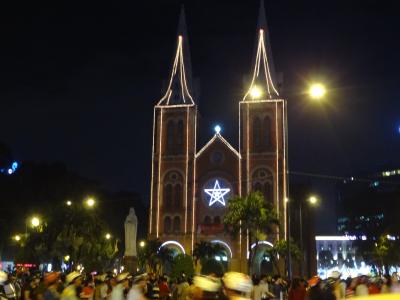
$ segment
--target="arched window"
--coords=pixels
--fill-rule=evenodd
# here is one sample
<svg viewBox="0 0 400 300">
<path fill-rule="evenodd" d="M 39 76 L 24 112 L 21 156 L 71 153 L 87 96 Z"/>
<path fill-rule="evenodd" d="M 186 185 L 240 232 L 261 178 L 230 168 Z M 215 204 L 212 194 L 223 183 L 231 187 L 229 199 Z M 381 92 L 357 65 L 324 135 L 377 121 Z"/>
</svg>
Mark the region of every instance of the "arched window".
<svg viewBox="0 0 400 300">
<path fill-rule="evenodd" d="M 177 134 L 177 151 L 179 154 L 183 153 L 183 149 L 184 131 L 184 127 L 183 120 L 179 120 L 177 126 L 178 131 Z"/>
<path fill-rule="evenodd" d="M 172 185 L 170 184 L 166 184 L 164 188 L 164 207 L 167 208 L 171 208 L 172 206 Z"/>
<path fill-rule="evenodd" d="M 174 130 L 175 125 L 173 120 L 169 120 L 167 124 L 167 142 L 166 140 L 167 146 L 167 153 L 170 154 L 173 152 L 174 144 Z"/>
<path fill-rule="evenodd" d="M 264 144 L 267 149 L 271 147 L 271 121 L 270 117 L 266 116 L 264 119 L 263 129 L 264 135 L 263 133 L 264 139 Z"/>
<path fill-rule="evenodd" d="M 174 199 L 174 207 L 177 208 L 181 208 L 182 202 L 182 186 L 180 184 L 176 184 L 174 190 L 175 190 Z"/>
<path fill-rule="evenodd" d="M 215 216 L 214 219 L 214 224 L 221 224 L 221 220 L 219 216 Z"/>
<path fill-rule="evenodd" d="M 259 118 L 258 117 L 254 117 L 253 122 L 253 146 L 254 148 L 258 148 L 259 147 L 261 143 L 260 139 L 261 127 L 261 123 Z"/>
<path fill-rule="evenodd" d="M 180 232 L 180 226 L 181 228 L 180 222 L 180 218 L 179 216 L 175 216 L 173 222 L 173 232 L 176 233 Z"/>
<path fill-rule="evenodd" d="M 274 180 L 273 175 L 269 169 L 265 168 L 259 168 L 253 173 L 252 178 L 252 183 L 253 191 L 258 191 L 262 193 L 264 197 L 266 202 L 274 203 L 274 195 L 273 186 Z"/>
<path fill-rule="evenodd" d="M 171 231 L 171 219 L 168 215 L 166 218 L 165 216 L 164 223 L 164 232 L 166 233 L 170 233 Z"/>
<path fill-rule="evenodd" d="M 211 224 L 211 220 L 210 216 L 206 216 L 204 219 L 204 224 L 208 225 Z"/>
</svg>

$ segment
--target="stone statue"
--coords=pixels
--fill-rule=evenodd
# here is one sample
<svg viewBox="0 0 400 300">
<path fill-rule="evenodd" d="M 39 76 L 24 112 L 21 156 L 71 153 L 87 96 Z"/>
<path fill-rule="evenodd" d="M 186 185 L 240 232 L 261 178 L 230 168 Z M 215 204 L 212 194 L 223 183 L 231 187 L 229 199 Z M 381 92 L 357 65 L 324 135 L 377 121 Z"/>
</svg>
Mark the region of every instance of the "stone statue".
<svg viewBox="0 0 400 300">
<path fill-rule="evenodd" d="M 129 214 L 126 218 L 124 225 L 125 229 L 125 254 L 123 254 L 127 257 L 136 257 L 137 255 L 136 245 L 137 233 L 137 227 L 138 223 L 137 216 L 136 216 L 134 208 L 130 208 Z"/>
</svg>

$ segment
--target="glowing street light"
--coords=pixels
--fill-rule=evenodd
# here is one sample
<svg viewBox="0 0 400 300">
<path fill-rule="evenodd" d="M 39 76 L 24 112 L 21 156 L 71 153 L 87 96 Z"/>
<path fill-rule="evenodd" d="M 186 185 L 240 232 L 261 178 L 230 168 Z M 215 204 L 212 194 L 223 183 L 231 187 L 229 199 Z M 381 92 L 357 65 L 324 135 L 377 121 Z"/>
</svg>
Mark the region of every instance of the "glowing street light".
<svg viewBox="0 0 400 300">
<path fill-rule="evenodd" d="M 105 236 L 105 237 L 108 241 L 111 237 L 111 234 L 109 233 L 108 232 Z"/>
<path fill-rule="evenodd" d="M 70 260 L 70 256 L 69 255 L 65 255 L 67 256 L 64 256 L 64 261 L 67 262 Z"/>
<path fill-rule="evenodd" d="M 37 217 L 32 217 L 31 220 L 31 224 L 33 228 L 34 226 L 34 228 L 39 226 L 40 224 L 40 219 Z"/>
<path fill-rule="evenodd" d="M 318 100 L 324 97 L 326 93 L 326 89 L 324 85 L 320 83 L 315 83 L 311 85 L 309 90 L 309 94 L 312 99 Z"/>
<path fill-rule="evenodd" d="M 69 199 L 66 203 L 67 206 L 71 206 L 72 205 L 72 201 L 69 201 Z"/>
<path fill-rule="evenodd" d="M 14 236 L 13 239 L 18 242 L 21 240 L 21 236 L 17 234 L 17 235 Z"/>
<path fill-rule="evenodd" d="M 250 94 L 253 99 L 257 99 L 261 97 L 262 95 L 262 90 L 257 86 L 255 85 L 251 88 L 250 93 Z"/>
<path fill-rule="evenodd" d="M 313 195 L 308 198 L 308 202 L 312 205 L 316 205 L 318 202 L 318 198 L 315 196 Z"/>
<path fill-rule="evenodd" d="M 146 241 L 140 241 L 139 246 L 142 248 L 144 248 L 146 243 L 144 242 Z"/>
<path fill-rule="evenodd" d="M 92 198 L 88 198 L 86 201 L 87 206 L 91 208 L 95 205 L 95 200 Z"/>
</svg>

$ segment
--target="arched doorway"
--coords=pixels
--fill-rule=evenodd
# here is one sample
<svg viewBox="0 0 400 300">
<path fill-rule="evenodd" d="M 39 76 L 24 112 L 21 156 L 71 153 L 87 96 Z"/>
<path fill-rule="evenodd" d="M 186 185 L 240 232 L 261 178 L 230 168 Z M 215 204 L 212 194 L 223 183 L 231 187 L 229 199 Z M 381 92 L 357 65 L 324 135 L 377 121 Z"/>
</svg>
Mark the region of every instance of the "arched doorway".
<svg viewBox="0 0 400 300">
<path fill-rule="evenodd" d="M 221 240 L 212 240 L 211 243 L 220 246 L 217 248 L 219 248 L 215 256 L 215 260 L 216 260 L 221 263 L 224 269 L 224 271 L 227 271 L 228 269 L 229 263 L 232 258 L 233 253 L 229 245 L 225 242 Z"/>
<path fill-rule="evenodd" d="M 178 242 L 173 240 L 169 240 L 162 243 L 159 248 L 158 251 L 160 255 L 164 255 L 162 253 L 165 248 L 170 250 L 169 253 L 164 253 L 167 254 L 171 254 L 173 258 L 180 254 L 186 254 L 185 251 L 184 247 Z M 172 268 L 172 262 L 165 260 L 162 266 L 163 273 L 170 273 Z"/>
<path fill-rule="evenodd" d="M 252 257 L 251 270 L 251 274 L 259 275 L 268 274 L 273 274 L 273 265 L 271 257 L 269 255 L 267 250 L 274 246 L 273 245 L 272 243 L 268 241 L 259 241 L 258 244 L 254 243 L 251 245 Z"/>
</svg>

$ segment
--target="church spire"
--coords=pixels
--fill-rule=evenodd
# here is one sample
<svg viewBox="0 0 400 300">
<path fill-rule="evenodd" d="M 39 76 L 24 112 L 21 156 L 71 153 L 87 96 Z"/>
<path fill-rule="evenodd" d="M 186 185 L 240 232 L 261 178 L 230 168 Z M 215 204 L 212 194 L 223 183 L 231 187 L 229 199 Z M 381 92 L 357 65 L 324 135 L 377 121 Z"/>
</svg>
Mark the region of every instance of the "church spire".
<svg viewBox="0 0 400 300">
<path fill-rule="evenodd" d="M 158 103 L 157 105 L 188 105 L 195 104 L 191 94 L 192 86 L 192 80 L 190 56 L 187 33 L 185 14 L 183 4 L 181 10 L 178 27 L 177 36 L 176 52 L 171 73 L 166 91 L 164 95 Z"/>
<path fill-rule="evenodd" d="M 264 1 L 260 0 L 260 5 L 257 30 L 258 37 L 254 60 L 254 68 L 250 85 L 248 90 L 243 99 L 243 101 L 250 101 L 257 98 L 265 97 L 269 99 L 279 96 L 279 94 L 275 86 L 275 78 L 271 48 L 269 40 L 269 36 L 265 14 Z"/>
</svg>

